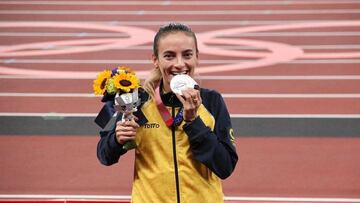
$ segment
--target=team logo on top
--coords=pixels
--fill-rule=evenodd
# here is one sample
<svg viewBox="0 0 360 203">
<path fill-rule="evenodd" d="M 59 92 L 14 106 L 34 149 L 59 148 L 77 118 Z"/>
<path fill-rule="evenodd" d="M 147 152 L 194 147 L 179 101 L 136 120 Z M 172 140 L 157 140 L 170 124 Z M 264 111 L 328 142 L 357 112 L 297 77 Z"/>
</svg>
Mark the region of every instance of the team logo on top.
<svg viewBox="0 0 360 203">
<path fill-rule="evenodd" d="M 235 147 L 235 139 L 234 132 L 233 128 L 230 128 L 229 130 L 230 140 Z"/>
<path fill-rule="evenodd" d="M 145 125 L 144 123 L 144 128 L 160 128 L 160 124 L 156 123 L 146 123 Z"/>
</svg>

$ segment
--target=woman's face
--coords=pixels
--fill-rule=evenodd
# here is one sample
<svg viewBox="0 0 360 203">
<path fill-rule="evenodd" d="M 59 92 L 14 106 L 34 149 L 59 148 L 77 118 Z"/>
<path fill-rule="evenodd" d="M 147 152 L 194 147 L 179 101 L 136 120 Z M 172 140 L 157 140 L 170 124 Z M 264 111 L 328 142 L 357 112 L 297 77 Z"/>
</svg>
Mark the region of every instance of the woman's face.
<svg viewBox="0 0 360 203">
<path fill-rule="evenodd" d="M 195 43 L 194 38 L 184 33 L 179 31 L 180 32 L 170 33 L 160 38 L 158 44 L 158 56 L 153 55 L 152 59 L 155 67 L 160 69 L 162 75 L 164 87 L 163 85 L 163 89 L 165 93 L 171 92 L 170 86 L 170 82 L 173 77 L 178 74 L 185 74 L 189 75 L 193 77 L 195 68 L 198 64 L 198 56 L 196 51 L 196 47 Z"/>
</svg>

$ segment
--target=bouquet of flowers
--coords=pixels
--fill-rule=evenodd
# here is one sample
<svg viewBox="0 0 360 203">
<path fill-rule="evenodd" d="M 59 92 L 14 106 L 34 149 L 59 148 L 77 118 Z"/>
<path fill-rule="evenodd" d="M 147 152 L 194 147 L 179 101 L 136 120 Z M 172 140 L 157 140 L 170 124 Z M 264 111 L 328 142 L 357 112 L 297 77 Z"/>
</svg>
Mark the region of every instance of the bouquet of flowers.
<svg viewBox="0 0 360 203">
<path fill-rule="evenodd" d="M 111 70 L 105 70 L 99 74 L 93 83 L 93 89 L 95 95 L 103 95 L 105 98 L 110 96 L 114 97 L 115 108 L 118 112 L 122 113 L 122 121 L 129 120 L 133 119 L 133 112 L 137 111 L 137 107 L 139 106 L 141 102 L 138 95 L 138 90 L 140 87 L 140 81 L 134 72 L 129 67 L 121 66 L 110 71 Z M 128 150 L 136 147 L 135 141 L 131 141 L 124 144 L 124 149 Z"/>
</svg>

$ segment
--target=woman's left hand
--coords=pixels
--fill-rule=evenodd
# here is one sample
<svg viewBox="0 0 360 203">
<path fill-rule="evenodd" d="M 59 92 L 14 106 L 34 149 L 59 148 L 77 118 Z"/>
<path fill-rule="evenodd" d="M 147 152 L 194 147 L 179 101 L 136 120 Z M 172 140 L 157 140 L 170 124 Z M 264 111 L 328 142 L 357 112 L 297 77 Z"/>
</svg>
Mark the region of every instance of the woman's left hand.
<svg viewBox="0 0 360 203">
<path fill-rule="evenodd" d="M 184 108 L 183 117 L 185 121 L 190 121 L 194 120 L 197 116 L 197 111 L 202 102 L 200 95 L 200 91 L 196 89 L 189 88 L 187 89 L 182 91 L 182 95 L 176 94 L 177 97 L 183 105 Z"/>
</svg>

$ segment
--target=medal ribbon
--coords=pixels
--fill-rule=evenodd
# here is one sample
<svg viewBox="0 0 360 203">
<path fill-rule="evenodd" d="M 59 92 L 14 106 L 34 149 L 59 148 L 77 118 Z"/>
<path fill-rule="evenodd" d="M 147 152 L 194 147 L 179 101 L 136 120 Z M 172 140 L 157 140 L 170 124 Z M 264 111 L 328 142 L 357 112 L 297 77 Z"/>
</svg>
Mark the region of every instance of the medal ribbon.
<svg viewBox="0 0 360 203">
<path fill-rule="evenodd" d="M 178 126 L 180 125 L 183 119 L 183 109 L 182 107 L 174 118 L 173 119 L 170 113 L 165 106 L 161 99 L 159 86 L 158 86 L 155 91 L 155 98 L 156 104 L 161 115 L 167 126 L 170 127 L 173 125 Z"/>
</svg>

